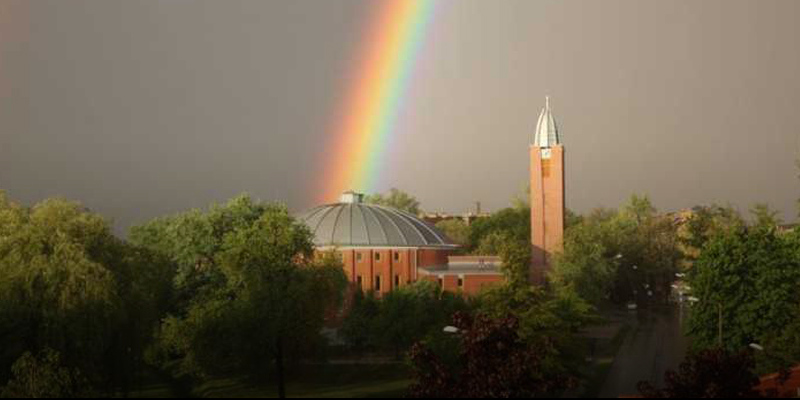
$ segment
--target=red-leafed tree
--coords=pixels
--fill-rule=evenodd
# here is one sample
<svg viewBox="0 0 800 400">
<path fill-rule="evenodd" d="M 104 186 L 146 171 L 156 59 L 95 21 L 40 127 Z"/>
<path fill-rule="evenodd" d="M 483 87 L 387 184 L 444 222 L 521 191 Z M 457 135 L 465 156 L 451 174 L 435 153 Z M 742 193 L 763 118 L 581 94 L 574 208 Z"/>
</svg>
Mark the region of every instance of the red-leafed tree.
<svg viewBox="0 0 800 400">
<path fill-rule="evenodd" d="M 459 330 L 456 339 L 458 343 L 456 357 L 449 361 L 430 347 L 422 344 L 417 344 L 412 348 L 410 356 L 414 368 L 415 382 L 409 389 L 409 396 L 413 398 L 477 397 L 494 398 L 530 397 L 541 394 L 554 392 L 567 386 L 568 380 L 565 376 L 545 374 L 542 363 L 550 349 L 545 348 L 548 344 L 533 345 L 521 339 L 519 335 L 519 320 L 512 316 L 501 318 L 493 318 L 483 315 L 472 317 L 463 313 L 459 313 L 454 316 L 454 324 Z"/>
<path fill-rule="evenodd" d="M 755 363 L 752 356 L 745 352 L 731 354 L 721 349 L 710 349 L 688 356 L 677 371 L 668 371 L 665 375 L 665 388 L 656 390 L 649 382 L 639 382 L 639 391 L 645 398 L 748 398 L 761 397 L 755 388 L 759 384 L 759 379 L 754 372 Z"/>
</svg>

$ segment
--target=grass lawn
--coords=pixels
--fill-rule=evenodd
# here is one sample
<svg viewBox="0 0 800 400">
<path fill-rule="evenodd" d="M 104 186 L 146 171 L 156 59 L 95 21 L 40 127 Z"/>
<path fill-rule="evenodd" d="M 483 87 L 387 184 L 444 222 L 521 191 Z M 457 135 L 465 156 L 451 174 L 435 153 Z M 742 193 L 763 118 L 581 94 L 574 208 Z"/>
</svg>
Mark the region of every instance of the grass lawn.
<svg viewBox="0 0 800 400">
<path fill-rule="evenodd" d="M 342 398 L 346 397 L 367 398 L 394 397 L 402 396 L 410 383 L 408 368 L 403 364 L 363 365 L 309 365 L 298 367 L 299 373 L 295 373 L 287 379 L 287 397 L 327 397 Z M 254 382 L 250 380 L 225 378 L 226 379 L 212 379 L 195 388 L 195 394 L 202 397 L 277 397 L 277 385 L 273 382 Z"/>
</svg>

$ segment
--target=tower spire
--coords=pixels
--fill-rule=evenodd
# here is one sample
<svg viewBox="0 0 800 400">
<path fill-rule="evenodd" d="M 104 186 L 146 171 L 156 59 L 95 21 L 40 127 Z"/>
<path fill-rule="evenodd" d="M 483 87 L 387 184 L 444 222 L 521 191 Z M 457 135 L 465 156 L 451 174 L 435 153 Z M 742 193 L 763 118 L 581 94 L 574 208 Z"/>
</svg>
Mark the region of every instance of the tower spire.
<svg viewBox="0 0 800 400">
<path fill-rule="evenodd" d="M 534 137 L 533 145 L 542 148 L 548 148 L 560 144 L 560 139 L 557 125 L 551 111 L 550 102 L 550 97 L 546 95 L 546 103 L 539 116 Z"/>
</svg>

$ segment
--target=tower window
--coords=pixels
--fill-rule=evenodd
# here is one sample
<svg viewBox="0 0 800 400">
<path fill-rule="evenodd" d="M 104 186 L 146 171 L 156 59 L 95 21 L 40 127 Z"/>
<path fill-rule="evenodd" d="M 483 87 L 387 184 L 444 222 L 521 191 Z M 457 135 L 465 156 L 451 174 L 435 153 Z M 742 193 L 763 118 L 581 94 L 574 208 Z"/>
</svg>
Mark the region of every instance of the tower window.
<svg viewBox="0 0 800 400">
<path fill-rule="evenodd" d="M 440 289 L 443 289 L 443 278 L 439 277 L 441 278 L 438 278 L 437 282 Z"/>
<path fill-rule="evenodd" d="M 357 283 L 357 285 L 360 287 L 358 288 L 362 288 L 362 276 L 358 275 L 356 279 Z"/>
<path fill-rule="evenodd" d="M 381 254 L 380 252 L 376 252 L 375 255 L 375 261 L 380 261 L 381 259 Z"/>
<path fill-rule="evenodd" d="M 362 253 L 358 252 L 356 254 L 356 260 L 359 262 L 363 261 L 362 260 Z"/>
<path fill-rule="evenodd" d="M 396 251 L 395 253 L 394 251 L 394 261 L 399 261 L 400 259 L 400 253 Z"/>
<path fill-rule="evenodd" d="M 375 281 L 375 289 L 376 291 L 380 291 L 381 289 L 381 278 L 380 276 L 376 276 Z"/>
<path fill-rule="evenodd" d="M 396 288 L 400 286 L 400 277 L 399 275 L 395 275 L 394 280 L 394 285 Z"/>
<path fill-rule="evenodd" d="M 464 281 L 463 277 L 459 277 L 458 280 L 458 286 L 459 288 L 463 288 L 464 285 Z"/>
</svg>

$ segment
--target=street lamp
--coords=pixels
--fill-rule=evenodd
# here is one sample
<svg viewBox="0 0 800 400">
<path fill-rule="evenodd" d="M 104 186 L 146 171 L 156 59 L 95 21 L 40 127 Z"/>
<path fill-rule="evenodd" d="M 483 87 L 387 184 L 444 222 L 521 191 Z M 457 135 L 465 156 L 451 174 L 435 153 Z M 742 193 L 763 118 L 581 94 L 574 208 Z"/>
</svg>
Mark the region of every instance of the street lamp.
<svg viewBox="0 0 800 400">
<path fill-rule="evenodd" d="M 460 331 L 459 330 L 457 327 L 451 326 L 446 326 L 445 328 L 444 326 L 443 332 L 449 334 L 456 334 Z"/>
<path fill-rule="evenodd" d="M 749 347 L 755 350 L 763 352 L 765 350 L 764 347 L 757 343 L 753 343 L 749 344 Z"/>
</svg>

